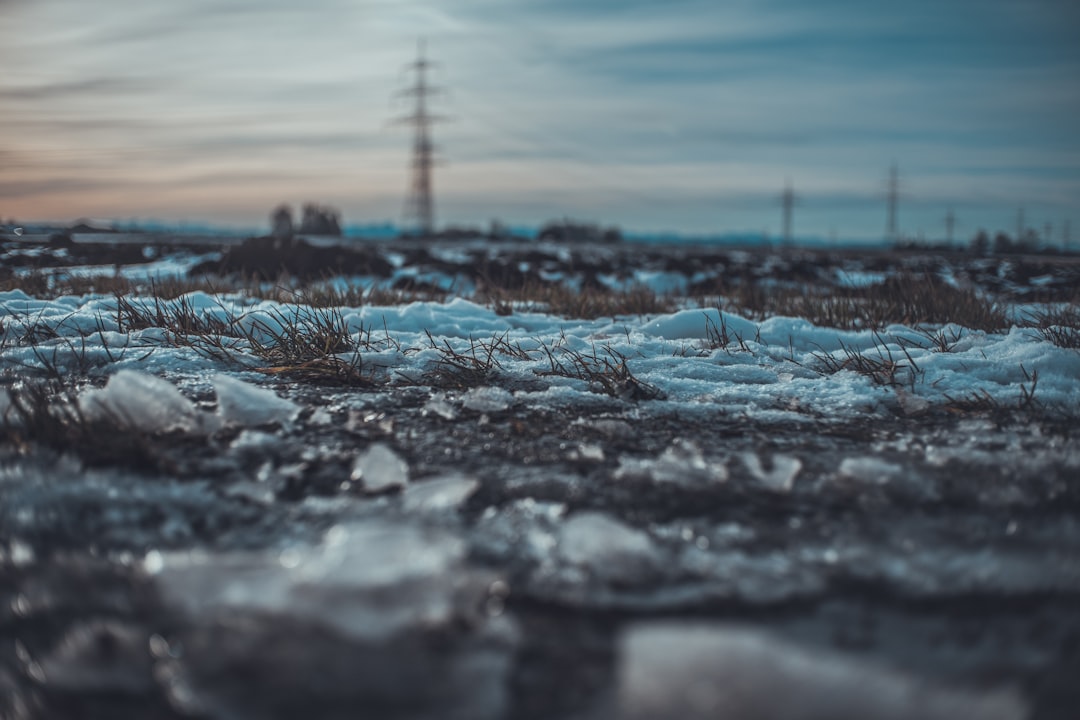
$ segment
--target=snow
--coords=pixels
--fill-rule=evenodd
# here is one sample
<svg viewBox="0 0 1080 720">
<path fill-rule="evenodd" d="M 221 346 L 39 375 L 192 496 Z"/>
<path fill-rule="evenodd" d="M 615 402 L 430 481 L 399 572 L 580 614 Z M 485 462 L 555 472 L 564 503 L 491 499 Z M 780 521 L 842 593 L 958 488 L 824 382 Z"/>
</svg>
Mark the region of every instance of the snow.
<svg viewBox="0 0 1080 720">
<path fill-rule="evenodd" d="M 772 317 L 759 323 L 718 309 L 687 309 L 656 317 L 609 320 L 571 320 L 525 310 L 505 317 L 479 304 L 457 297 L 445 303 L 419 302 L 391 307 L 338 308 L 344 324 L 358 341 L 362 333 L 385 328 L 385 349 L 371 348 L 364 354 L 373 366 L 417 378 L 439 357 L 426 335 L 465 353 L 478 341 L 497 336 L 521 345 L 531 359 L 496 356 L 507 375 L 528 375 L 550 369 L 545 348 L 557 354 L 566 350 L 605 358 L 608 349 L 626 356 L 629 369 L 638 379 L 658 387 L 670 405 L 681 407 L 702 403 L 754 410 L 796 409 L 828 417 L 901 410 L 914 414 L 978 394 L 1004 406 L 1015 406 L 1037 371 L 1037 400 L 1068 413 L 1080 405 L 1080 352 L 1055 346 L 1024 327 L 991 334 L 946 325 L 941 332 L 960 336 L 950 352 L 942 352 L 928 340 L 925 329 L 893 326 L 879 332 L 842 330 L 815 326 L 801 318 Z M 91 295 L 38 301 L 21 291 L 0 292 L 0 317 L 4 322 L 4 341 L 0 353 L 4 360 L 43 374 L 53 364 L 58 371 L 110 375 L 122 367 L 169 375 L 234 371 L 234 366 L 172 340 L 154 328 L 129 334 L 117 332 L 115 299 Z M 203 317 L 229 322 L 267 342 L 290 321 L 315 321 L 320 311 L 294 304 L 247 300 L 238 296 L 192 293 L 164 304 L 169 308 L 184 305 Z M 495 413 L 517 401 L 505 389 L 490 387 L 471 390 L 456 403 L 433 396 L 429 410 L 450 420 L 456 417 L 457 407 Z M 904 386 L 901 394 L 852 369 L 829 374 L 824 368 L 827 358 L 842 365 L 848 352 L 862 353 L 872 360 L 892 359 L 902 366 L 895 377 Z M 548 376 L 550 394 L 534 400 L 565 404 L 590 393 L 589 382 Z M 251 402 L 279 421 L 290 413 L 284 404 L 277 410 L 220 380 L 233 409 Z M 246 353 L 243 339 L 223 338 L 234 350 L 236 361 L 250 365 L 259 361 Z M 732 342 L 726 348 L 711 345 L 720 327 Z M 59 337 L 30 343 L 35 332 Z M 149 298 L 128 298 L 132 304 L 153 304 Z M 245 417 L 241 424 L 258 421 Z"/>
</svg>

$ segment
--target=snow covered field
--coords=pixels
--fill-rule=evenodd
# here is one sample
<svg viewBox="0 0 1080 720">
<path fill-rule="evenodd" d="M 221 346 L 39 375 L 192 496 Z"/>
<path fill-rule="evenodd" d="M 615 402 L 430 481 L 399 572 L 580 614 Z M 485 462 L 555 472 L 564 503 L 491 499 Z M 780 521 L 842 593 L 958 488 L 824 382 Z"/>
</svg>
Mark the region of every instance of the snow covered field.
<svg viewBox="0 0 1080 720">
<path fill-rule="evenodd" d="M 1068 304 L 1009 303 L 1006 327 L 987 330 L 944 322 L 841 329 L 786 316 L 754 317 L 674 296 L 664 312 L 585 319 L 553 314 L 534 301 L 483 302 L 467 279 L 415 269 L 404 254 L 390 258 L 391 282 L 410 275 L 447 289 L 446 300 L 328 307 L 197 290 L 169 300 L 143 295 L 34 296 L 17 288 L 0 294 L 3 438 L 0 466 L 0 717 L 164 717 L 652 718 L 656 717 L 871 718 L 1064 718 L 1080 697 L 1073 680 L 1080 669 L 1080 356 L 1068 328 L 1025 321 L 1033 316 L 1068 318 Z M 653 267 L 599 278 L 604 284 L 682 293 L 704 277 Z M 839 287 L 871 286 L 889 274 L 853 266 L 830 275 Z"/>
</svg>

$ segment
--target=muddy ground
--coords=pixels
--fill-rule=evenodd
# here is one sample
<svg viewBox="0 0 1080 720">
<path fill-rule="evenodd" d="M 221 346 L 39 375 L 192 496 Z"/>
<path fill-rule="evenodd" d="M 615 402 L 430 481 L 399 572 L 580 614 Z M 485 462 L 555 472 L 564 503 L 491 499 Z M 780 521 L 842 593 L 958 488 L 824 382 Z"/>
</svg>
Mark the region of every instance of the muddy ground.
<svg viewBox="0 0 1080 720">
<path fill-rule="evenodd" d="M 481 613 L 513 622 L 518 634 L 505 649 L 505 702 L 493 718 L 605 717 L 615 686 L 618 636 L 643 618 L 694 618 L 764 628 L 800 645 L 872 660 L 934 683 L 978 691 L 1016 687 L 1036 718 L 1071 718 L 1080 695 L 1080 489 L 1075 448 L 1079 431 L 1072 423 L 1015 416 L 946 417 L 780 425 L 725 415 L 686 417 L 603 397 L 592 407 L 536 409 L 517 405 L 488 414 L 457 406 L 454 395 L 439 394 L 442 408 L 456 408 L 454 420 L 429 411 L 430 391 L 409 387 L 396 394 L 362 397 L 297 390 L 331 415 L 326 424 L 264 429 L 277 440 L 254 451 L 227 434 L 194 445 L 154 439 L 163 460 L 158 469 L 87 466 L 72 456 L 6 451 L 0 483 L 0 577 L 0 686 L 8 689 L 6 717 L 342 717 L 440 717 L 442 703 L 463 704 L 461 688 L 438 688 L 476 634 L 473 618 L 407 630 L 386 645 L 357 642 L 286 611 L 224 618 L 179 612 L 140 561 L 148 553 L 187 549 L 273 551 L 287 539 L 313 542 L 334 525 L 396 513 L 397 494 L 370 496 L 348 482 L 354 449 L 383 441 L 408 463 L 413 486 L 457 472 L 480 481 L 472 496 L 436 523 L 466 541 L 469 572 L 489 571 L 507 584 Z M 559 523 L 584 513 L 599 513 L 653 538 L 652 552 L 573 573 L 547 570 L 525 535 L 559 531 Z M 412 679 L 399 667 L 374 688 L 347 680 L 348 668 L 411 666 L 419 656 L 435 664 Z M 204 672 L 201 704 L 186 706 L 168 680 L 179 662 L 188 674 Z M 889 464 L 888 479 L 849 461 L 868 456 Z M 718 465 L 728 469 L 723 483 L 701 474 Z M 222 684 L 244 701 L 221 700 Z M 357 703 L 382 710 L 355 714 Z M 790 458 L 801 466 L 790 479 Z"/>
<path fill-rule="evenodd" d="M 48 448 L 9 432 L 0 446 L 0 718 L 584 718 L 630 717 L 620 670 L 627 632 L 643 623 L 673 619 L 761 631 L 822 658 L 871 665 L 928 689 L 975 698 L 1008 691 L 1037 720 L 1075 718 L 1080 694 L 1080 428 L 1071 417 L 1034 408 L 882 413 L 844 418 L 680 408 L 660 400 L 596 397 L 573 405 L 466 401 L 467 390 L 419 384 L 348 390 L 297 383 L 274 386 L 305 408 L 298 421 L 196 437 L 147 435 L 121 427 L 95 447 Z M 408 482 L 372 494 L 355 474 L 355 454 L 378 443 L 407 465 Z M 525 391 L 543 379 L 495 376 L 483 384 Z M 1069 287 L 1072 266 L 1042 273 L 1042 288 Z M 296 573 L 321 562 L 342 547 L 342 563 L 297 581 Z M 881 717 L 898 717 L 896 699 L 875 700 Z M 1013 284 L 1017 278 L 988 266 L 984 276 Z"/>
</svg>

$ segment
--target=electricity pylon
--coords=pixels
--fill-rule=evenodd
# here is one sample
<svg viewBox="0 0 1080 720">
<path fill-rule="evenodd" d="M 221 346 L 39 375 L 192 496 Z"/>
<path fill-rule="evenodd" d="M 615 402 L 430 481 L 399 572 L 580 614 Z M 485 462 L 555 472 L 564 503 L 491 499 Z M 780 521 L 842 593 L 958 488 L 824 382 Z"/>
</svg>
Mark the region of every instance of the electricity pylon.
<svg viewBox="0 0 1080 720">
<path fill-rule="evenodd" d="M 954 236 L 954 231 L 957 221 L 954 211 L 950 207 L 944 219 L 946 230 L 946 242 L 948 245 L 952 245 Z"/>
<path fill-rule="evenodd" d="M 886 239 L 890 241 L 894 242 L 898 239 L 897 224 L 897 209 L 900 192 L 899 183 L 898 167 L 895 162 L 890 167 L 888 183 L 887 198 L 887 218 Z"/>
<path fill-rule="evenodd" d="M 783 243 L 789 246 L 793 241 L 792 225 L 793 213 L 793 209 L 796 202 L 796 196 L 792 187 L 790 179 L 786 179 L 785 188 L 781 195 L 780 199 L 783 210 Z"/>
<path fill-rule="evenodd" d="M 407 65 L 405 70 L 416 73 L 416 80 L 414 84 L 400 91 L 399 95 L 415 97 L 415 105 L 412 114 L 395 119 L 396 123 L 414 126 L 410 188 L 404 214 L 406 220 L 414 220 L 419 233 L 425 236 L 432 236 L 435 225 L 435 211 L 432 181 L 435 147 L 431 140 L 431 125 L 446 119 L 429 113 L 428 98 L 442 90 L 428 84 L 426 72 L 436 64 L 425 58 L 425 41 L 420 39 L 417 60 Z"/>
</svg>

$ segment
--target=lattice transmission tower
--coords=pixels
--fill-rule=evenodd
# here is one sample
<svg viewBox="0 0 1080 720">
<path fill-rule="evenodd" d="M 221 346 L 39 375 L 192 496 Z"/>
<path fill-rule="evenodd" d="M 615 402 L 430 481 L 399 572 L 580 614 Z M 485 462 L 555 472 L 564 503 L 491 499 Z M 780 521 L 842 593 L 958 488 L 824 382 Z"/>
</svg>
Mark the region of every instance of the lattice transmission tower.
<svg viewBox="0 0 1080 720">
<path fill-rule="evenodd" d="M 790 246 L 793 242 L 792 222 L 793 214 L 793 209 L 797 202 L 797 197 L 792 186 L 790 179 L 786 179 L 785 187 L 780 197 L 780 201 L 783 211 L 782 233 L 783 243 Z"/>
<path fill-rule="evenodd" d="M 394 121 L 398 124 L 411 125 L 414 129 L 410 186 L 404 214 L 406 222 L 413 221 L 418 232 L 425 236 L 432 236 L 435 226 L 435 208 L 432 178 L 432 169 L 435 162 L 435 148 L 431 139 L 431 129 L 434 124 L 445 120 L 443 116 L 432 115 L 428 108 L 428 101 L 431 96 L 441 92 L 441 88 L 429 85 L 427 71 L 438 64 L 425 59 L 425 40 L 419 40 L 417 60 L 407 65 L 406 70 L 415 74 L 415 83 L 402 90 L 397 94 L 414 97 L 415 101 L 413 112 Z"/>
<path fill-rule="evenodd" d="M 901 194 L 898 168 L 895 162 L 890 166 L 887 187 L 887 208 L 886 239 L 892 242 L 896 242 L 899 238 L 897 223 L 897 216 L 898 202 Z"/>
</svg>

